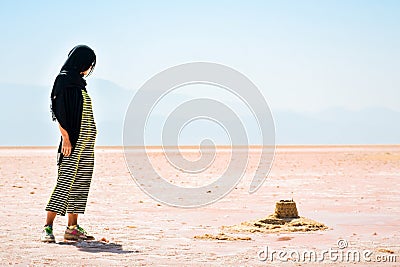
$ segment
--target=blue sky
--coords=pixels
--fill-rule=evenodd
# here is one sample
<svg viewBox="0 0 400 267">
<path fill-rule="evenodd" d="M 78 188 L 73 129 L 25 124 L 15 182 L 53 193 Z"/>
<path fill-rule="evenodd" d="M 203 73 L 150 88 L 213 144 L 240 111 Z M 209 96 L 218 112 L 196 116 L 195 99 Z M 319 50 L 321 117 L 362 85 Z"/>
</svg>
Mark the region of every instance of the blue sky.
<svg viewBox="0 0 400 267">
<path fill-rule="evenodd" d="M 67 53 L 74 45 L 82 43 L 92 46 L 98 54 L 98 64 L 95 77 L 110 80 L 128 89 L 136 89 L 154 74 L 164 69 L 181 63 L 195 61 L 210 61 L 228 65 L 244 73 L 259 87 L 273 108 L 303 111 L 316 111 L 335 106 L 358 109 L 375 105 L 400 111 L 400 74 L 400 1 L 196 1 L 101 1 L 10 1 L 2 0 L 0 4 L 1 55 L 0 82 L 17 83 L 50 86 Z"/>
<path fill-rule="evenodd" d="M 118 102 L 118 97 L 125 96 L 120 87 L 135 91 L 147 80 L 161 71 L 179 64 L 196 61 L 216 62 L 236 69 L 252 80 L 261 91 L 272 109 L 277 127 L 277 140 L 282 143 L 398 143 L 400 128 L 397 123 L 400 111 L 400 1 L 369 0 L 303 1 L 77 1 L 16 1 L 2 0 L 0 4 L 0 91 L 14 88 L 0 104 L 0 123 L 9 130 L 2 134 L 0 145 L 51 145 L 56 143 L 57 129 L 49 120 L 48 97 L 53 81 L 71 48 L 78 44 L 87 44 L 97 52 L 98 60 L 95 72 L 88 80 L 88 89 L 94 88 L 93 94 L 98 100 L 95 109 L 103 136 L 99 138 L 101 144 L 120 144 L 120 127 L 126 108 Z M 180 93 L 195 97 L 199 95 L 229 101 L 228 93 L 213 87 L 200 89 L 183 87 Z M 41 120 L 40 132 L 28 139 L 17 134 L 18 125 L 26 124 L 26 112 L 32 112 L 31 122 Z M 30 106 L 9 111 L 12 106 L 8 99 L 19 99 Z M 118 119 L 112 122 L 106 113 L 110 110 L 118 111 Z M 30 98 L 29 87 L 40 90 L 36 98 Z M 176 104 L 175 100 L 185 99 L 180 96 L 172 96 L 170 106 Z M 203 131 L 191 130 L 203 135 Z M 112 98 L 116 103 L 106 102 Z M 234 102 L 233 106 L 240 109 Z"/>
</svg>

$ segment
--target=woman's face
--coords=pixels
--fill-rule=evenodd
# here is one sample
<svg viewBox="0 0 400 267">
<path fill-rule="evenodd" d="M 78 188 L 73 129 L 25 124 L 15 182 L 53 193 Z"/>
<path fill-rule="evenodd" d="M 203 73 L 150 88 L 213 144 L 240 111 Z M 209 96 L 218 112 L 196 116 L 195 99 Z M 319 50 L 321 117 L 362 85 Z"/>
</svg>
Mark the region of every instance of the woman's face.
<svg viewBox="0 0 400 267">
<path fill-rule="evenodd" d="M 92 67 L 91 65 L 87 70 L 80 73 L 80 74 L 84 74 L 82 75 L 87 76 L 89 73 Z"/>
</svg>

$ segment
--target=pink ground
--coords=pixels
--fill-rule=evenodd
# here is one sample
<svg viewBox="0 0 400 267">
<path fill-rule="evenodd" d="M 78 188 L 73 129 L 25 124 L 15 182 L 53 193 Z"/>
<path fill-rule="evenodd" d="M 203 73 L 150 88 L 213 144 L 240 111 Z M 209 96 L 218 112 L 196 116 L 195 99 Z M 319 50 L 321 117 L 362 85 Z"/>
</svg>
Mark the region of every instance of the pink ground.
<svg viewBox="0 0 400 267">
<path fill-rule="evenodd" d="M 178 209 L 159 204 L 141 191 L 130 176 L 120 148 L 97 148 L 95 171 L 86 214 L 80 218 L 80 224 L 99 239 L 106 238 L 110 243 L 101 242 L 65 244 L 62 237 L 67 218 L 57 217 L 54 228 L 58 244 L 43 244 L 38 241 L 44 223 L 45 213 L 44 208 L 56 180 L 55 148 L 0 148 L 0 193 L 1 197 L 0 256 L 2 265 L 14 264 L 29 265 L 99 266 L 166 265 L 266 266 L 275 265 L 308 266 L 334 263 L 328 259 L 321 263 L 296 262 L 282 263 L 277 258 L 260 261 L 256 253 L 266 246 L 271 250 L 286 252 L 313 250 L 321 256 L 323 250 L 338 250 L 337 239 L 345 239 L 349 246 L 342 251 L 354 250 L 359 251 L 372 250 L 371 263 L 362 262 L 361 265 L 376 266 L 378 260 L 396 260 L 397 263 L 386 263 L 385 266 L 400 266 L 400 146 L 305 146 L 301 147 L 279 147 L 270 175 L 260 190 L 250 196 L 247 192 L 251 173 L 255 167 L 256 162 L 250 162 L 247 175 L 229 195 L 217 203 L 199 209 Z M 250 241 L 196 240 L 193 236 L 207 233 L 216 234 L 220 232 L 219 227 L 261 218 L 273 213 L 275 201 L 291 198 L 296 201 L 300 215 L 325 223 L 331 230 L 319 232 L 267 234 L 246 234 L 240 235 L 252 237 Z M 211 181 L 213 177 L 208 173 L 187 181 L 196 185 Z M 164 169 L 161 155 L 156 150 L 153 155 L 154 162 Z M 346 266 L 346 261 L 338 259 L 334 264 Z M 185 183 L 184 177 L 177 176 L 175 182 Z M 255 159 L 258 152 L 256 148 L 252 152 Z"/>
</svg>

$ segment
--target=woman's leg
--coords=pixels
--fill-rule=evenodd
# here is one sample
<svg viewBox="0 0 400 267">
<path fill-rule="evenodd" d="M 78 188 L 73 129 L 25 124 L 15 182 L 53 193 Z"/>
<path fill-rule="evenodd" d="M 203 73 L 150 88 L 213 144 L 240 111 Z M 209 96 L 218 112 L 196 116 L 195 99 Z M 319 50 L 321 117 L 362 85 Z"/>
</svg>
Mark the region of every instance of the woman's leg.
<svg viewBox="0 0 400 267">
<path fill-rule="evenodd" d="M 48 211 L 47 212 L 46 225 L 53 225 L 54 220 L 57 214 L 56 212 Z"/>
<path fill-rule="evenodd" d="M 57 213 L 52 211 L 47 211 L 46 225 L 45 226 L 42 232 L 41 239 L 39 239 L 43 242 L 53 243 L 55 242 L 55 238 L 53 234 L 53 226 L 52 226 Z"/>
<path fill-rule="evenodd" d="M 78 219 L 78 214 L 72 213 L 68 213 L 68 226 L 73 226 L 79 224 L 77 223 Z"/>
</svg>

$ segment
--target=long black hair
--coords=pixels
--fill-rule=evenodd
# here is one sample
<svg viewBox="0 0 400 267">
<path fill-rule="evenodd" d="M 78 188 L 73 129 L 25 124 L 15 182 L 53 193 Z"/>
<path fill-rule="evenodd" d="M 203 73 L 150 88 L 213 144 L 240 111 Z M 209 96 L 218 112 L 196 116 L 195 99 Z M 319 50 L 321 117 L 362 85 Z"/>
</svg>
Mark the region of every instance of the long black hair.
<svg viewBox="0 0 400 267">
<path fill-rule="evenodd" d="M 85 71 L 91 67 L 92 67 L 90 71 L 87 76 L 89 76 L 93 71 L 95 67 L 96 63 L 96 55 L 94 51 L 89 47 L 85 45 L 77 45 L 69 52 L 68 57 L 61 69 L 61 71 L 75 71 L 79 73 Z"/>
</svg>

